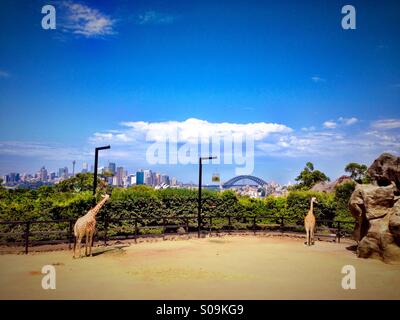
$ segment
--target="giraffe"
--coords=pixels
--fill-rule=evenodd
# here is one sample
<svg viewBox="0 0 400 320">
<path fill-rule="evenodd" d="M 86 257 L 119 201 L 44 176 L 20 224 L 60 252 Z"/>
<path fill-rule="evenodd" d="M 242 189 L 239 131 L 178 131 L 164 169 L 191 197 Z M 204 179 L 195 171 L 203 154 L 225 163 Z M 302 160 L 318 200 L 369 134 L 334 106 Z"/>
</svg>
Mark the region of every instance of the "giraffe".
<svg viewBox="0 0 400 320">
<path fill-rule="evenodd" d="M 89 253 L 92 257 L 92 242 L 96 224 L 96 216 L 99 211 L 105 203 L 109 198 L 108 193 L 102 196 L 103 198 L 96 206 L 91 209 L 83 216 L 78 219 L 75 224 L 74 227 L 75 242 L 74 247 L 74 253 L 73 257 L 76 258 L 76 245 L 78 245 L 79 257 L 81 257 L 81 242 L 84 236 L 86 237 L 85 251 L 85 255 L 88 256 L 88 246 L 89 248 Z"/>
<path fill-rule="evenodd" d="M 306 239 L 306 244 L 309 246 L 313 244 L 314 244 L 314 233 L 316 221 L 315 217 L 313 213 L 313 207 L 314 203 L 318 203 L 315 196 L 311 198 L 310 208 L 304 220 L 304 222 L 306 233 L 307 241 Z"/>
</svg>

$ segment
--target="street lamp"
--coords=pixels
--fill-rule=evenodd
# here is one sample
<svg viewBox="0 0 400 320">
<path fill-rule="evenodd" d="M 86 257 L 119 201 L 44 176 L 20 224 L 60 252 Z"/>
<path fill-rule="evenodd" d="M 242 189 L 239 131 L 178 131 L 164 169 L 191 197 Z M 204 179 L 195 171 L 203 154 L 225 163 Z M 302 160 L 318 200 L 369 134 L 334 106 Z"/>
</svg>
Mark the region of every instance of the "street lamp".
<svg viewBox="0 0 400 320">
<path fill-rule="evenodd" d="M 198 196 L 198 236 L 200 239 L 201 227 L 201 221 L 202 201 L 202 160 L 208 160 L 217 159 L 217 157 L 215 156 L 210 156 L 208 157 L 200 157 L 199 160 L 199 177 Z"/>
<path fill-rule="evenodd" d="M 94 197 L 96 193 L 97 183 L 98 159 L 98 152 L 101 150 L 110 149 L 110 145 L 106 146 L 100 147 L 95 148 L 95 155 L 94 170 L 94 174 L 93 191 L 93 195 Z"/>
</svg>

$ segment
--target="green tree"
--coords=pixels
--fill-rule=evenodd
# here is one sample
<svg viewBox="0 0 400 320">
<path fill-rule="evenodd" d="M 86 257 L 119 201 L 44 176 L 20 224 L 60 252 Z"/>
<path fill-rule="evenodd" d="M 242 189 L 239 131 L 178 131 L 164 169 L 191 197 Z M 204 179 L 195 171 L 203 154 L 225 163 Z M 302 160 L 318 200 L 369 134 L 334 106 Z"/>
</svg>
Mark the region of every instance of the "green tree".
<svg viewBox="0 0 400 320">
<path fill-rule="evenodd" d="M 329 177 L 328 177 L 322 172 L 318 170 L 315 170 L 314 167 L 313 163 L 309 162 L 307 162 L 305 167 L 304 168 L 296 178 L 295 180 L 299 182 L 299 184 L 294 188 L 297 189 L 307 190 L 309 189 L 317 183 L 320 182 L 326 181 L 330 181 Z"/>
<path fill-rule="evenodd" d="M 366 165 L 352 162 L 352 163 L 347 164 L 346 168 L 345 166 L 345 171 L 348 173 L 350 173 L 350 177 L 354 180 L 359 183 L 364 183 L 367 179 L 368 181 L 367 170 L 368 169 Z"/>
</svg>

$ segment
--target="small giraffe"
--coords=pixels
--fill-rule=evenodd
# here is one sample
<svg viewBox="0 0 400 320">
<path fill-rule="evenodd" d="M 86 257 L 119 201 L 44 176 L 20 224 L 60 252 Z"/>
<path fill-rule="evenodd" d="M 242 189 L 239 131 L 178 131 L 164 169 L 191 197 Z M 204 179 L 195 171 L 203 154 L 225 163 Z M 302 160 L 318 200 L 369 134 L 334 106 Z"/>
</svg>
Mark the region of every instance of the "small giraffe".
<svg viewBox="0 0 400 320">
<path fill-rule="evenodd" d="M 85 251 L 85 255 L 88 256 L 88 246 L 89 248 L 89 255 L 92 256 L 92 247 L 93 235 L 95 230 L 96 222 L 96 216 L 99 211 L 105 203 L 109 198 L 109 194 L 105 194 L 100 202 L 94 207 L 87 212 L 84 216 L 79 218 L 76 222 L 74 226 L 75 243 L 74 246 L 74 253 L 73 257 L 76 258 L 76 245 L 78 245 L 79 257 L 81 257 L 81 242 L 84 236 L 86 237 Z"/>
<path fill-rule="evenodd" d="M 313 213 L 313 207 L 314 203 L 318 203 L 316 199 L 316 197 L 312 197 L 311 200 L 310 208 L 304 220 L 304 222 L 306 233 L 307 241 L 306 239 L 306 244 L 309 246 L 314 244 L 314 233 L 316 221 L 315 217 Z"/>
</svg>

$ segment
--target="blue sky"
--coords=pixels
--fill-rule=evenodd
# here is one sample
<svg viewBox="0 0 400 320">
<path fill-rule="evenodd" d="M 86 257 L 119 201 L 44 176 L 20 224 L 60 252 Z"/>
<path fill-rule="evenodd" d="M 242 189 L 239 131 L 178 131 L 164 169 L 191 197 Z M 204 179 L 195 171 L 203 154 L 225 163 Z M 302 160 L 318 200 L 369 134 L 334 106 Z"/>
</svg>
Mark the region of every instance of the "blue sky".
<svg viewBox="0 0 400 320">
<path fill-rule="evenodd" d="M 134 124 L 143 122 L 156 131 L 169 123 L 186 128 L 189 120 L 200 132 L 204 128 L 218 128 L 224 122 L 233 128 L 238 124 L 244 125 L 244 131 L 249 130 L 256 124 L 262 125 L 262 136 L 255 141 L 255 162 L 254 175 L 283 183 L 291 182 L 307 161 L 313 161 L 316 167 L 334 178 L 342 174 L 344 166 L 351 160 L 369 164 L 383 151 L 398 153 L 400 145 L 400 4 L 395 1 L 88 1 L 2 1 L 0 41 L 0 175 L 11 171 L 34 172 L 43 165 L 54 171 L 76 160 L 79 168 L 83 161 L 92 162 L 92 150 L 96 144 L 110 143 L 113 149 L 102 156 L 101 165 L 110 160 L 131 170 L 150 168 L 167 173 L 185 181 L 197 181 L 196 165 L 149 165 L 145 160 L 147 130 Z M 357 30 L 343 30 L 341 26 L 341 7 L 349 2 L 356 8 Z M 41 7 L 46 4 L 53 4 L 57 12 L 57 30 L 41 29 Z M 234 165 L 208 165 L 205 169 L 205 181 L 210 182 L 211 172 L 219 172 L 223 181 L 235 176 Z M 279 124 L 284 130 L 269 132 L 268 124 Z"/>
</svg>

